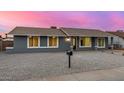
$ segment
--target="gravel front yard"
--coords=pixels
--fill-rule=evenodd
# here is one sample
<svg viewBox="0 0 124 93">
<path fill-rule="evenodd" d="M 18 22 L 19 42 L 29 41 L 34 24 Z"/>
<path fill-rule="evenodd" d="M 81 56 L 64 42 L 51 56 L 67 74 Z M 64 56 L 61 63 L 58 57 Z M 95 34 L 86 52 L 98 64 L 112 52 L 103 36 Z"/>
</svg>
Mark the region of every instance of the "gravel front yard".
<svg viewBox="0 0 124 93">
<path fill-rule="evenodd" d="M 124 65 L 124 56 L 121 55 L 111 54 L 109 52 L 105 52 L 87 51 L 84 51 L 80 52 L 74 52 L 74 54 L 72 57 L 72 67 L 70 70 L 68 67 L 68 59 L 67 55 L 63 52 L 59 53 L 32 53 L 14 54 L 10 54 L 0 53 L 0 80 L 32 80 L 35 78 L 40 79 L 46 77 L 63 75 L 68 74 L 76 73 L 86 71 L 98 70 L 103 69 L 109 69 L 119 67 L 123 67 Z"/>
</svg>

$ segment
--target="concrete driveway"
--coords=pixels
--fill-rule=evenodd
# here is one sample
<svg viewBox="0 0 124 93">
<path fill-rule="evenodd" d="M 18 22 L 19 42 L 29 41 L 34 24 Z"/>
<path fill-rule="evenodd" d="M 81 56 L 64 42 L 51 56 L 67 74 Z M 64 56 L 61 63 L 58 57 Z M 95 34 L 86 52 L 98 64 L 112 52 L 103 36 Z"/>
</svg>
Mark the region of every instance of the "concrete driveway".
<svg viewBox="0 0 124 93">
<path fill-rule="evenodd" d="M 68 59 L 67 55 L 63 52 L 59 53 L 32 53 L 10 54 L 0 53 L 0 80 L 42 80 L 43 78 L 47 78 L 59 76 L 65 75 L 78 73 L 85 72 L 100 70 L 113 69 L 113 68 L 124 67 L 124 56 L 115 54 L 112 54 L 108 52 L 84 51 L 80 52 L 74 52 L 74 54 L 72 57 L 72 67 L 70 70 L 68 67 Z"/>
<path fill-rule="evenodd" d="M 53 77 L 49 77 L 41 79 L 38 80 L 51 81 L 124 81 L 124 67 L 120 67 L 118 68 L 110 69 L 100 70 L 85 72 L 77 73 L 73 74 L 65 75 Z M 35 77 L 34 80 L 37 80 Z"/>
</svg>

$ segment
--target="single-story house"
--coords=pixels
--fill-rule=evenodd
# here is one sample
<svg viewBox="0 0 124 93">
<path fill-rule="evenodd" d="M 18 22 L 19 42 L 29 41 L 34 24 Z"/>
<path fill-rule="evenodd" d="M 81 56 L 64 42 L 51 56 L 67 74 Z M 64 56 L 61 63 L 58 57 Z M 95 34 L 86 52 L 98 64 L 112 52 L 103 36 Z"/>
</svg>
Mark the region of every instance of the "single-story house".
<svg viewBox="0 0 124 93">
<path fill-rule="evenodd" d="M 12 35 L 13 35 L 14 39 L 14 44 L 13 49 L 7 49 L 7 52 L 44 52 L 61 51 L 65 51 L 70 49 L 70 46 L 73 46 L 73 49 L 76 50 L 93 50 L 97 48 L 100 49 L 107 49 L 108 47 L 108 40 L 109 34 L 104 32 L 100 30 L 93 29 L 89 29 L 71 28 L 63 28 L 65 27 L 57 28 L 58 27 L 45 28 L 27 27 L 17 27 L 12 30 L 12 31 L 7 34 Z"/>
<path fill-rule="evenodd" d="M 113 45 L 115 45 L 116 48 L 124 48 L 124 32 L 120 31 L 116 31 L 118 32 L 108 32 L 108 33 L 113 35 L 113 38 L 109 39 L 111 38 L 108 39 L 110 45 L 112 39 Z"/>
</svg>

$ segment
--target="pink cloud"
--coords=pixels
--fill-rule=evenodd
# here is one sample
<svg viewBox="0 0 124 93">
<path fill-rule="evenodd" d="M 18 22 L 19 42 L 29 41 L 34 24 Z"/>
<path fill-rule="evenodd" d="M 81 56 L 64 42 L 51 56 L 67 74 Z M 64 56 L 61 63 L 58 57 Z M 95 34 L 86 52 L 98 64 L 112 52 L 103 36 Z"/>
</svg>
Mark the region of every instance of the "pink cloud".
<svg viewBox="0 0 124 93">
<path fill-rule="evenodd" d="M 3 12 L 1 10 L 0 15 L 0 32 L 10 31 L 11 30 L 16 26 L 27 26 L 44 27 L 49 27 L 53 25 L 54 26 L 63 27 L 61 26 L 68 27 L 73 27 L 88 28 L 92 28 L 106 30 L 111 30 L 124 29 L 124 12 L 90 12 L 91 11 L 87 12 L 79 11 L 78 12 L 72 11 L 56 11 L 48 12 L 50 11 L 44 12 L 40 12 L 26 11 L 16 12 L 13 11 Z"/>
<path fill-rule="evenodd" d="M 35 25 L 39 24 L 37 25 L 42 25 L 42 23 L 38 23 L 40 24 L 36 23 L 40 20 L 42 20 L 47 19 L 47 15 L 38 15 L 37 13 L 29 12 L 0 12 L 0 19 L 1 23 L 8 25 L 15 26 L 22 25 L 26 26 L 27 25 L 31 25 L 31 26 Z"/>
<path fill-rule="evenodd" d="M 113 24 L 120 26 L 124 26 L 124 22 L 123 17 L 122 17 L 119 15 L 117 14 L 115 14 L 111 16 Z"/>
</svg>

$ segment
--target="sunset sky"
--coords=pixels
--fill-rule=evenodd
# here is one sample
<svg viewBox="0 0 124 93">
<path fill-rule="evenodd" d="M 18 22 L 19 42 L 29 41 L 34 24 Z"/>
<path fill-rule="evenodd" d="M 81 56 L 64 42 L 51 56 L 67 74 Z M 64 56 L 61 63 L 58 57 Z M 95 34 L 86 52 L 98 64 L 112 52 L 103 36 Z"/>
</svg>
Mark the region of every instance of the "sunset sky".
<svg viewBox="0 0 124 93">
<path fill-rule="evenodd" d="M 11 31 L 14 27 L 19 26 L 25 26 L 42 27 L 48 27 L 52 26 L 65 27 L 69 27 L 86 28 L 91 28 L 100 29 L 104 31 L 109 31 L 124 30 L 124 12 L 94 12 L 96 11 L 88 12 L 81 12 L 83 11 L 75 12 L 63 12 L 65 11 L 58 12 L 60 11 L 52 12 L 32 12 L 34 11 L 29 12 L 25 11 L 26 12 L 2 12 L 1 10 L 0 15 L 0 34 Z"/>
</svg>

